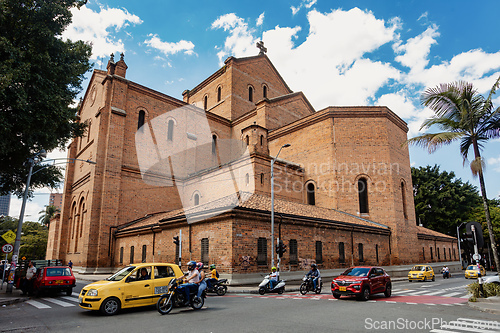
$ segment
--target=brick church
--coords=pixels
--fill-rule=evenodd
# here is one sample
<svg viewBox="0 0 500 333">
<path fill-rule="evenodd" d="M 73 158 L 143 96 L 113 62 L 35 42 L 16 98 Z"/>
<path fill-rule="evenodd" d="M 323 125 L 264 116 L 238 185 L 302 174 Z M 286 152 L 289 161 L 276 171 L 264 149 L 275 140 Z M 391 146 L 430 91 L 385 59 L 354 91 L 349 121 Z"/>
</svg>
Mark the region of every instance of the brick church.
<svg viewBox="0 0 500 333">
<path fill-rule="evenodd" d="M 228 57 L 221 68 L 192 89 L 184 91 L 182 100 L 155 91 L 126 78 L 127 66 L 122 56 L 118 62 L 111 56 L 106 71 L 95 69 L 79 109 L 79 121 L 88 124 L 86 136 L 73 140 L 68 149 L 68 158 L 97 161 L 96 166 L 79 161 L 67 167 L 61 216 L 50 224 L 47 259 L 73 260 L 75 270 L 85 273 L 108 273 L 129 263 L 148 262 L 172 262 L 194 260 L 217 265 L 219 270 L 231 276 L 268 271 L 274 249 L 271 238 L 271 216 L 274 211 L 274 241 L 278 236 L 288 248 L 280 263 L 283 270 L 301 270 L 315 261 L 323 270 L 361 264 L 381 265 L 458 260 L 457 239 L 416 225 L 408 147 L 401 145 L 407 138 L 408 125 L 385 106 L 329 107 L 316 111 L 301 91 L 293 93 L 262 49 L 259 55 L 245 58 Z M 180 235 L 180 247 L 172 241 Z M 271 181 L 275 182 L 272 196 Z"/>
</svg>

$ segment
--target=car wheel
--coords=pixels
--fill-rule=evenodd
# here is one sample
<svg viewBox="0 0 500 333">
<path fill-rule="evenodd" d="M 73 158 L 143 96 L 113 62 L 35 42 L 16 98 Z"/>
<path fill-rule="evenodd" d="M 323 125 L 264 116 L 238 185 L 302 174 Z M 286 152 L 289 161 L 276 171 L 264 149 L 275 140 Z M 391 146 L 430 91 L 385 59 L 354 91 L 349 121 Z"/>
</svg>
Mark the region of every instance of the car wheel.
<svg viewBox="0 0 500 333">
<path fill-rule="evenodd" d="M 425 275 L 423 281 L 426 282 L 427 282 L 427 277 Z"/>
<path fill-rule="evenodd" d="M 219 286 L 217 290 L 217 295 L 219 296 L 223 296 L 225 295 L 227 291 L 227 287 L 225 286 Z"/>
<path fill-rule="evenodd" d="M 120 309 L 120 300 L 114 297 L 111 297 L 107 299 L 101 304 L 100 311 L 102 314 L 112 316 L 110 315 L 115 315 Z"/>
<path fill-rule="evenodd" d="M 435 275 L 432 276 L 432 281 L 435 281 Z"/>
<path fill-rule="evenodd" d="M 277 293 L 278 291 L 278 294 L 283 294 L 284 292 L 284 288 L 279 288 L 281 289 L 278 289 Z"/>
<path fill-rule="evenodd" d="M 392 292 L 392 287 L 391 283 L 387 283 L 386 288 L 384 292 L 384 296 L 386 297 L 390 297 Z"/>
<path fill-rule="evenodd" d="M 264 295 L 266 292 L 266 291 L 265 287 L 260 287 L 259 289 L 259 293 L 260 295 Z"/>
<path fill-rule="evenodd" d="M 339 294 L 333 293 L 333 297 L 336 299 L 340 299 L 341 295 Z"/>
<path fill-rule="evenodd" d="M 72 294 L 72 288 L 68 288 L 66 291 L 66 295 L 69 296 L 73 295 Z"/>
<path fill-rule="evenodd" d="M 194 296 L 191 302 L 191 306 L 192 308 L 197 310 L 202 308 L 204 304 L 204 298 L 202 297 Z"/>
<path fill-rule="evenodd" d="M 361 294 L 360 294 L 358 299 L 362 301 L 366 301 L 369 300 L 370 296 L 370 292 L 369 288 L 365 287 L 362 291 Z"/>
<path fill-rule="evenodd" d="M 169 295 L 163 295 L 165 296 L 161 296 L 158 301 L 156 306 L 159 313 L 163 315 L 167 314 L 171 311 L 173 307 L 173 303 L 171 297 L 170 299 Z"/>
<path fill-rule="evenodd" d="M 321 290 L 322 290 L 321 286 L 320 286 L 316 288 L 315 293 L 317 294 L 321 294 Z"/>
<path fill-rule="evenodd" d="M 414 281 L 409 279 L 409 282 L 413 282 Z"/>
<path fill-rule="evenodd" d="M 304 283 L 303 282 L 300 286 L 299 290 L 302 295 L 305 295 L 307 292 L 307 285 Z"/>
</svg>

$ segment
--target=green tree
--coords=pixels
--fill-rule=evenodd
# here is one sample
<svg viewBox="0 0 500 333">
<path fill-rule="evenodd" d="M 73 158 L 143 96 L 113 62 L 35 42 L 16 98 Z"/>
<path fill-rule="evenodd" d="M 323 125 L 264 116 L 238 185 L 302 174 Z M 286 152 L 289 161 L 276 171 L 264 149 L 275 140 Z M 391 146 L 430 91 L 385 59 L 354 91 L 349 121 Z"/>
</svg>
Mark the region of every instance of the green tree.
<svg viewBox="0 0 500 333">
<path fill-rule="evenodd" d="M 11 191 L 21 196 L 27 177 L 27 168 L 25 164 L 28 158 L 42 149 L 49 151 L 57 147 L 64 148 L 70 138 L 83 135 L 86 126 L 77 121 L 75 108 L 70 107 L 79 92 L 84 75 L 91 67 L 89 60 L 91 52 L 91 46 L 81 41 L 72 42 L 61 38 L 62 33 L 71 21 L 71 8 L 83 5 L 87 1 L 67 0 L 0 0 L 0 138 L 0 193 L 4 194 Z M 55 187 L 61 181 L 61 174 L 56 167 L 49 167 L 34 175 L 31 182 L 33 188 L 46 186 Z"/>
<path fill-rule="evenodd" d="M 21 243 L 19 255 L 20 258 L 24 257 L 31 259 L 44 259 L 45 257 L 48 238 L 48 228 L 37 222 L 32 222 L 28 221 L 23 223 L 22 230 Z M 17 233 L 18 219 L 7 216 L 0 220 L 0 235 L 10 230 Z M 0 237 L 0 247 L 6 243 L 4 239 Z M 9 255 L 9 260 L 11 256 Z"/>
<path fill-rule="evenodd" d="M 51 218 L 55 216 L 56 214 L 60 212 L 60 209 L 52 205 L 47 205 L 44 210 L 40 211 L 39 214 L 43 214 L 39 217 L 39 222 L 43 225 L 47 226 L 48 227 L 50 223 Z"/>
<path fill-rule="evenodd" d="M 483 173 L 484 169 L 484 162 L 481 156 L 483 145 L 490 139 L 500 137 L 500 108 L 493 108 L 492 98 L 500 84 L 500 76 L 494 84 L 486 98 L 478 92 L 476 88 L 470 83 L 460 81 L 447 84 L 442 84 L 434 88 L 428 88 L 421 96 L 422 104 L 434 111 L 435 115 L 422 124 L 421 129 L 428 129 L 433 126 L 439 127 L 443 131 L 436 133 L 429 133 L 407 140 L 407 144 L 415 144 L 427 148 L 430 153 L 443 146 L 458 140 L 460 141 L 460 152 L 465 165 L 468 161 L 469 152 L 472 148 L 474 155 L 474 160 L 469 164 L 473 175 L 479 177 L 480 186 L 485 214 L 485 217 L 496 267 L 500 275 L 500 263 L 494 240 L 493 231 L 489 209 Z"/>
<path fill-rule="evenodd" d="M 500 243 L 500 200 L 494 199 L 492 200 L 488 200 L 489 202 L 490 215 L 493 229 L 493 233 L 496 244 Z M 472 211 L 470 215 L 470 221 L 476 221 L 482 224 L 483 234 L 485 241 L 489 238 L 489 233 L 486 221 L 484 210 L 482 206 L 478 204 Z M 498 251 L 498 245 L 497 246 Z"/>
<path fill-rule="evenodd" d="M 421 222 L 425 227 L 450 235 L 455 235 L 457 223 L 467 221 L 467 217 L 470 212 L 481 203 L 481 198 L 476 187 L 467 182 L 463 183 L 461 179 L 456 179 L 454 172 L 440 172 L 440 167 L 436 165 L 432 167 L 430 166 L 415 168 L 412 167 L 412 178 L 414 194 L 415 210 L 417 221 Z"/>
</svg>

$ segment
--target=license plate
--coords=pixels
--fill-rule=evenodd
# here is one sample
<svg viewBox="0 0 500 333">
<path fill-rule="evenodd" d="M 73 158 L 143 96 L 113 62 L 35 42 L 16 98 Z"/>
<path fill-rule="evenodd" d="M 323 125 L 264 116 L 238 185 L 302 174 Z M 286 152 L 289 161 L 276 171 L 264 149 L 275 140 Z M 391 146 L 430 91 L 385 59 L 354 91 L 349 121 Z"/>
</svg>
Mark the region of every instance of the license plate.
<svg viewBox="0 0 500 333">
<path fill-rule="evenodd" d="M 339 291 L 346 291 L 346 287 L 344 287 L 340 286 L 339 289 Z"/>
<path fill-rule="evenodd" d="M 56 280 L 55 283 L 58 284 L 63 284 L 64 281 L 62 280 Z"/>
</svg>

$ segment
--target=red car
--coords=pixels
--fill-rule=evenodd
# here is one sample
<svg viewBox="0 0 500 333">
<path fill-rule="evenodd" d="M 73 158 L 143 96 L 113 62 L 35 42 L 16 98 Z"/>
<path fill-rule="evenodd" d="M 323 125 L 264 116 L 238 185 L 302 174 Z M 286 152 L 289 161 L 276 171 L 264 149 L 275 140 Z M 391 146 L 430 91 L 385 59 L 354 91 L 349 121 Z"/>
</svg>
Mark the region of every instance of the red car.
<svg viewBox="0 0 500 333">
<path fill-rule="evenodd" d="M 76 280 L 74 276 L 70 267 L 66 266 L 51 266 L 49 267 L 43 267 L 38 269 L 36 275 L 33 286 L 33 289 L 36 295 L 40 294 L 40 293 L 45 291 L 66 292 L 66 295 L 71 295 L 73 288 L 76 284 Z"/>
<path fill-rule="evenodd" d="M 358 267 L 352 267 L 346 270 L 344 273 L 333 280 L 331 286 L 331 290 L 334 298 L 338 299 L 342 296 L 355 296 L 360 300 L 367 301 L 370 297 L 370 295 L 378 293 L 384 293 L 385 297 L 390 297 L 391 295 L 392 286 L 390 277 L 381 267 L 361 266 Z"/>
</svg>

